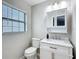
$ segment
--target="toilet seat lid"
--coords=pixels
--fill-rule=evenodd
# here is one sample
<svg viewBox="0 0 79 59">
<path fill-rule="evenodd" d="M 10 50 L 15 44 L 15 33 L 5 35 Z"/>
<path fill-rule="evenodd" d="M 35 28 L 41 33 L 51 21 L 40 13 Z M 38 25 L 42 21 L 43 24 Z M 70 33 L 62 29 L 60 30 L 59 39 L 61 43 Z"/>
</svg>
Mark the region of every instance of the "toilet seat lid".
<svg viewBox="0 0 79 59">
<path fill-rule="evenodd" d="M 27 48 L 25 51 L 25 55 L 26 54 L 32 53 L 37 51 L 35 50 L 38 48 L 33 47 L 29 47 L 31 48 Z"/>
</svg>

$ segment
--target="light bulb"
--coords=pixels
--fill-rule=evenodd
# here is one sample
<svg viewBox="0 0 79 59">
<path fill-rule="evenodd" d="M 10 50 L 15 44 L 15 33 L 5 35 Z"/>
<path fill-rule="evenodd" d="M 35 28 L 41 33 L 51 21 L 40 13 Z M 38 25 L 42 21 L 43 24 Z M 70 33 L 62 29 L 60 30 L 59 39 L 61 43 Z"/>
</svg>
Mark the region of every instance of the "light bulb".
<svg viewBox="0 0 79 59">
<path fill-rule="evenodd" d="M 56 2 L 53 6 L 53 10 L 55 10 L 59 9 L 59 7 L 57 3 Z"/>
<path fill-rule="evenodd" d="M 61 3 L 60 1 L 59 7 L 62 8 L 67 8 L 67 4 L 66 1 L 62 1 Z"/>
<path fill-rule="evenodd" d="M 47 6 L 46 11 L 48 12 L 52 10 L 52 5 L 48 5 L 50 6 Z"/>
</svg>

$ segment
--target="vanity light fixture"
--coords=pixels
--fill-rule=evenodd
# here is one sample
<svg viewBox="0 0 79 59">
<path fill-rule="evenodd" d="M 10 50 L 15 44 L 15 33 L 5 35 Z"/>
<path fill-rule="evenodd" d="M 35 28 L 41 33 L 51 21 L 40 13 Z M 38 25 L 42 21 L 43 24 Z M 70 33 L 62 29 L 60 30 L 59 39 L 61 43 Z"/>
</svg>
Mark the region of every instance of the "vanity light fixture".
<svg viewBox="0 0 79 59">
<path fill-rule="evenodd" d="M 53 10 L 59 10 L 57 9 L 67 8 L 67 2 L 65 1 L 60 1 L 62 2 L 57 2 L 53 4 L 51 3 L 48 7 L 47 5 L 46 12 L 49 12 Z"/>
</svg>

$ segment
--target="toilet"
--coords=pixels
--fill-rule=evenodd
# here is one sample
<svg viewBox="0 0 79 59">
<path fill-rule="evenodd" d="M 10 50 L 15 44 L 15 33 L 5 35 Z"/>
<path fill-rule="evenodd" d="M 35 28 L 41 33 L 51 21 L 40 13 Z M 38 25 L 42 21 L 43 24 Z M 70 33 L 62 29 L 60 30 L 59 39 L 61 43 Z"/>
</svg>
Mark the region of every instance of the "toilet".
<svg viewBox="0 0 79 59">
<path fill-rule="evenodd" d="M 36 38 L 32 38 L 32 47 L 27 48 L 24 53 L 25 58 L 30 59 L 37 59 L 37 50 L 40 46 L 40 39 Z"/>
</svg>

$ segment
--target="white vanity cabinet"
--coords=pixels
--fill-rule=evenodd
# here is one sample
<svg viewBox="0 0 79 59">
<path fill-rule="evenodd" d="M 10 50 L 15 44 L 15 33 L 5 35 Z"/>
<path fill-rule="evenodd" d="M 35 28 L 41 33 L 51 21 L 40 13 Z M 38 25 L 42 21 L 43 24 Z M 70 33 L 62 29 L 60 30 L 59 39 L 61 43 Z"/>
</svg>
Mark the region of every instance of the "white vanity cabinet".
<svg viewBox="0 0 79 59">
<path fill-rule="evenodd" d="M 66 42 L 63 44 L 62 45 L 63 41 L 60 42 L 59 40 L 60 43 L 56 42 L 56 40 L 53 40 L 53 43 L 52 41 L 50 42 L 43 40 L 42 40 L 40 44 L 40 59 L 72 59 L 73 57 L 72 52 L 72 48 L 73 48 L 71 44 L 68 42 L 68 43 Z"/>
<path fill-rule="evenodd" d="M 67 9 L 65 8 L 63 9 L 55 10 L 47 13 L 48 18 L 47 21 L 48 19 L 47 24 L 47 30 L 48 32 L 61 33 L 67 33 Z"/>
</svg>

